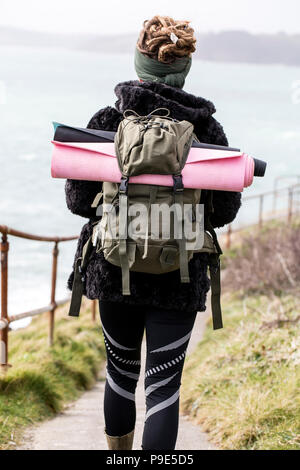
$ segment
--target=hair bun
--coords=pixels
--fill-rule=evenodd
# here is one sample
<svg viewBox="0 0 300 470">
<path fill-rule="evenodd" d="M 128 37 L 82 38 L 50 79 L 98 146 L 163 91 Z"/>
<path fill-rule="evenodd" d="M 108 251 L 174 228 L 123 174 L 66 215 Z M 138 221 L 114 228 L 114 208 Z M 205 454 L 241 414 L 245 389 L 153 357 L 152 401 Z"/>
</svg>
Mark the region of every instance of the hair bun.
<svg viewBox="0 0 300 470">
<path fill-rule="evenodd" d="M 155 16 L 150 20 L 145 20 L 143 29 L 140 34 L 137 44 L 138 50 L 142 53 L 161 62 L 170 64 L 176 60 L 176 58 L 190 56 L 196 49 L 196 39 L 194 35 L 194 30 L 189 25 L 189 21 L 177 21 L 172 18 L 165 16 Z"/>
</svg>

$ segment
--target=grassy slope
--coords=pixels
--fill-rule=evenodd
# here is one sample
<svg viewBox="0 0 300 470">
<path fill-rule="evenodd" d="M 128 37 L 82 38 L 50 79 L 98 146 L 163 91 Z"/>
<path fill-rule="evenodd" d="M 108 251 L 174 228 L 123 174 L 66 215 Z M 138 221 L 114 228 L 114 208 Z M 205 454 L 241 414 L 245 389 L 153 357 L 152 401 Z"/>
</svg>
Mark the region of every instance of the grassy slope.
<svg viewBox="0 0 300 470">
<path fill-rule="evenodd" d="M 88 389 L 93 385 L 104 356 L 104 350 L 99 325 L 91 322 L 91 313 L 87 302 L 79 320 L 66 317 L 66 307 L 59 309 L 57 313 L 55 344 L 51 350 L 47 345 L 47 320 L 45 316 L 33 320 L 29 328 L 10 333 L 10 362 L 13 366 L 6 375 L 0 375 L 0 449 L 11 448 L 20 438 L 24 427 L 50 417 L 62 410 L 66 402 L 77 398 L 82 390 Z"/>
<path fill-rule="evenodd" d="M 226 328 L 214 333 L 211 328 L 207 329 L 204 340 L 200 343 L 195 353 L 188 359 L 184 377 L 181 404 L 182 410 L 195 418 L 197 422 L 203 425 L 204 430 L 209 431 L 213 440 L 223 449 L 300 449 L 300 347 L 299 322 L 279 325 L 279 327 L 263 328 L 263 322 L 270 322 L 277 318 L 276 309 L 268 297 L 260 296 L 253 296 L 243 299 L 227 295 L 225 302 L 225 316 Z M 294 296 L 284 296 L 281 300 L 281 308 L 289 313 L 289 319 L 296 318 L 300 310 L 300 302 Z"/>
</svg>

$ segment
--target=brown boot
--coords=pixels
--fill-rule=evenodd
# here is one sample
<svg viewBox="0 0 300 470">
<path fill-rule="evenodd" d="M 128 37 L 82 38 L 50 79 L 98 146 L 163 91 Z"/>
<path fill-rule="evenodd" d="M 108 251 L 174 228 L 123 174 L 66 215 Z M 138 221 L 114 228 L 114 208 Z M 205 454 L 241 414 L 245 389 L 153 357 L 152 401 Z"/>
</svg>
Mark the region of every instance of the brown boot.
<svg viewBox="0 0 300 470">
<path fill-rule="evenodd" d="M 110 436 L 106 433 L 105 429 L 104 432 L 106 436 L 107 441 L 109 450 L 132 450 L 134 434 L 134 430 L 127 434 L 122 436 Z"/>
</svg>

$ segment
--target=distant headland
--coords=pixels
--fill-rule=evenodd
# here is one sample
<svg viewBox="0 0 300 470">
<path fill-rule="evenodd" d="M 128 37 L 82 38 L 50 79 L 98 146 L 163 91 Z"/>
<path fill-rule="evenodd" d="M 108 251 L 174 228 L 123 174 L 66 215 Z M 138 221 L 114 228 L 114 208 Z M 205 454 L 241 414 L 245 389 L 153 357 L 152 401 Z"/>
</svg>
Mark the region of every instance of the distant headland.
<svg viewBox="0 0 300 470">
<path fill-rule="evenodd" d="M 266 64 L 281 64 L 293 66 L 300 66 L 300 34 L 290 35 L 284 33 L 255 35 L 245 31 L 223 31 L 225 32 L 197 34 L 197 50 L 194 57 L 203 60 L 225 62 L 236 62 Z M 0 46 L 7 45 L 38 47 L 58 47 L 76 50 L 84 50 L 102 53 L 128 53 L 133 51 L 138 34 L 131 33 L 111 36 L 107 35 L 59 34 L 54 34 L 46 32 L 30 31 L 9 27 L 0 26 Z"/>
</svg>

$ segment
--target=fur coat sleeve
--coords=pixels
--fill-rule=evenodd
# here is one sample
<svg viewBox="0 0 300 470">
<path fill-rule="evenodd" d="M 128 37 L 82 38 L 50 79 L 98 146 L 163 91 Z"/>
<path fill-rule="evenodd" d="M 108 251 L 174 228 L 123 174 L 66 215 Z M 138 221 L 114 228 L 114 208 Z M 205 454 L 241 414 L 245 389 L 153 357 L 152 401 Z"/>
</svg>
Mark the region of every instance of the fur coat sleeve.
<svg viewBox="0 0 300 470">
<path fill-rule="evenodd" d="M 65 189 L 67 206 L 72 213 L 87 218 L 95 218 L 95 208 L 91 208 L 91 205 L 97 193 L 101 191 L 102 186 L 102 182 L 72 180 L 68 179 L 66 182 Z M 116 131 L 122 116 L 117 110 L 111 107 L 106 107 L 97 112 L 90 121 L 87 127 L 93 129 Z"/>
</svg>

